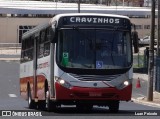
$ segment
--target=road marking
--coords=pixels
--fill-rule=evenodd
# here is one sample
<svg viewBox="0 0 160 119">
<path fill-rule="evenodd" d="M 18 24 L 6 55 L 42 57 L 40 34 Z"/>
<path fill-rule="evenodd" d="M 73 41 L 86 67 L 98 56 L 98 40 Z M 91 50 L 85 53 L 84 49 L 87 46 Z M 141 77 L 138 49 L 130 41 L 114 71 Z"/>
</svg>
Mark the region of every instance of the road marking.
<svg viewBox="0 0 160 119">
<path fill-rule="evenodd" d="M 11 97 L 17 97 L 16 94 L 8 94 L 10 98 Z"/>
</svg>

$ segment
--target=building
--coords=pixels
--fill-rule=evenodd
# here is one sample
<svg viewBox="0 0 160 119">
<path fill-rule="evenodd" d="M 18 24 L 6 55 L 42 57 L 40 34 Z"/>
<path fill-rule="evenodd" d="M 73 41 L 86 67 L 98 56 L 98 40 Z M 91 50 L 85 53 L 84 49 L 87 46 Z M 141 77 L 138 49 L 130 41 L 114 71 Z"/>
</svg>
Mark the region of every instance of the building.
<svg viewBox="0 0 160 119">
<path fill-rule="evenodd" d="M 21 43 L 21 38 L 22 34 L 37 25 L 43 23 L 47 21 L 52 17 L 57 14 L 64 13 L 76 13 L 78 12 L 77 3 L 62 3 L 58 2 L 40 1 L 0 1 L 0 43 Z M 115 6 L 98 5 L 92 4 L 81 4 L 81 12 L 86 13 L 96 13 L 113 14 L 126 15 L 130 17 L 132 22 L 135 24 L 140 38 L 144 37 L 146 35 L 150 35 L 150 26 L 151 22 L 150 15 L 151 17 L 151 12 L 150 8 L 135 7 Z M 157 17 L 156 19 L 156 29 L 157 27 Z M 156 12 L 156 18 L 157 16 L 157 10 Z"/>
</svg>

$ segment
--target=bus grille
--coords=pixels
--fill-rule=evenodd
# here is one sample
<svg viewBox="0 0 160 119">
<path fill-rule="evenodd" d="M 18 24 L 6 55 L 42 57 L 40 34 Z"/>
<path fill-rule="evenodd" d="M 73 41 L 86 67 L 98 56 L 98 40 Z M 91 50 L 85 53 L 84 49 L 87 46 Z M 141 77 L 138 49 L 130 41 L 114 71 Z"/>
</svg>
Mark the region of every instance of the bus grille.
<svg viewBox="0 0 160 119">
<path fill-rule="evenodd" d="M 70 73 L 71 76 L 81 81 L 110 81 L 120 76 L 121 75 L 82 75 L 72 74 Z"/>
</svg>

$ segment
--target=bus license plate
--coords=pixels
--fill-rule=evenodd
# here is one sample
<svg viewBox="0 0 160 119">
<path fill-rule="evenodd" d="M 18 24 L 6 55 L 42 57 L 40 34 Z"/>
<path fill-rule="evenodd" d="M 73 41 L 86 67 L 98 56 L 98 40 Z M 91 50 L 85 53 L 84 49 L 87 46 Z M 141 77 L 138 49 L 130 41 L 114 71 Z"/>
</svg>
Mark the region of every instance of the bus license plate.
<svg viewBox="0 0 160 119">
<path fill-rule="evenodd" d="M 103 95 L 100 93 L 95 92 L 91 92 L 90 91 L 89 96 L 94 97 L 99 97 Z"/>
</svg>

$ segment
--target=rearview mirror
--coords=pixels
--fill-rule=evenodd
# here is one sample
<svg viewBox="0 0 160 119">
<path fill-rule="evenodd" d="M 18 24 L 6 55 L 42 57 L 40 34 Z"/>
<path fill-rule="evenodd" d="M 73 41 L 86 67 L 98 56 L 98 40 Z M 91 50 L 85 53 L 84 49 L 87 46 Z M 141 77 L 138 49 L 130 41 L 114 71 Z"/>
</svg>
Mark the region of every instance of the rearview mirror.
<svg viewBox="0 0 160 119">
<path fill-rule="evenodd" d="M 132 37 L 134 49 L 134 53 L 138 53 L 139 52 L 139 48 L 138 45 L 139 47 L 138 40 L 139 40 L 138 36 L 138 32 L 137 31 L 133 31 L 132 33 Z"/>
</svg>

